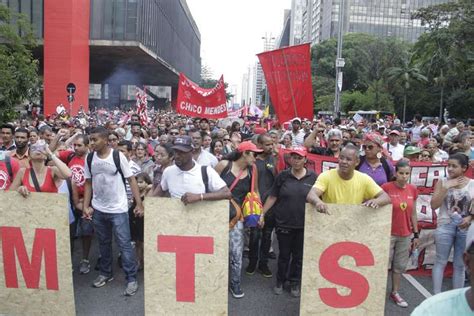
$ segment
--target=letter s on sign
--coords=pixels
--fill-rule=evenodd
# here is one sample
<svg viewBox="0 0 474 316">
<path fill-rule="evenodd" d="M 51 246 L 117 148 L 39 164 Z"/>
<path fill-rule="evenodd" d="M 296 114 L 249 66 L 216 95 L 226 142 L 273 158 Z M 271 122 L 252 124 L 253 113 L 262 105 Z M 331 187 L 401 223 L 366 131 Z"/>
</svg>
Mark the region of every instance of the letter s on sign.
<svg viewBox="0 0 474 316">
<path fill-rule="evenodd" d="M 351 289 L 351 293 L 346 296 L 340 295 L 336 288 L 320 288 L 319 293 L 321 300 L 327 305 L 336 308 L 350 308 L 355 307 L 363 303 L 368 296 L 370 288 L 367 279 L 362 275 L 356 272 L 340 267 L 338 263 L 339 259 L 344 256 L 350 256 L 354 258 L 357 266 L 373 266 L 375 262 L 373 255 L 369 248 L 365 245 L 354 242 L 340 242 L 332 245 L 323 251 L 320 258 L 319 265 L 320 274 L 327 280 L 335 284 L 344 286 Z"/>
</svg>

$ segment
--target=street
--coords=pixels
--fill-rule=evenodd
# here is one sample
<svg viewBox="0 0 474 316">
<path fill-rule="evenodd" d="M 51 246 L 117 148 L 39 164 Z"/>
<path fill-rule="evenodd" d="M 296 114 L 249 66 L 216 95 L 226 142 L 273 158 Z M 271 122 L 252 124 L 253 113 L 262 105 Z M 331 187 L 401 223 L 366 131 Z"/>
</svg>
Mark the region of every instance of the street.
<svg viewBox="0 0 474 316">
<path fill-rule="evenodd" d="M 133 315 L 138 316 L 144 314 L 143 270 L 139 272 L 139 290 L 134 297 L 123 297 L 125 282 L 123 271 L 117 267 L 116 257 L 114 263 L 115 279 L 104 287 L 96 289 L 90 286 L 98 273 L 94 268 L 98 254 L 97 242 L 94 238 L 91 254 L 91 273 L 81 276 L 78 271 L 78 264 L 80 260 L 81 247 L 80 240 L 76 240 L 74 256 L 75 270 L 73 274 L 76 311 L 78 316 L 95 315 Z M 270 260 L 269 266 L 274 275 L 272 279 L 265 278 L 257 272 L 252 276 L 248 276 L 243 270 L 242 277 L 242 288 L 245 293 L 245 297 L 241 299 L 234 299 L 229 293 L 228 315 L 298 315 L 300 299 L 291 297 L 289 291 L 285 291 L 281 296 L 273 295 L 273 288 L 276 278 L 276 260 Z M 390 301 L 386 300 L 385 315 L 409 315 L 417 305 L 421 303 L 425 297 L 403 277 L 400 295 L 409 303 L 408 308 L 400 308 Z M 414 277 L 428 292 L 432 292 L 431 277 L 422 276 Z M 445 279 L 443 290 L 450 289 L 451 279 Z M 244 258 L 243 269 L 247 267 L 247 259 Z M 391 287 L 392 282 L 388 281 L 387 288 Z M 273 249 L 278 249 L 276 244 Z M 113 253 L 118 254 L 117 249 Z"/>
</svg>

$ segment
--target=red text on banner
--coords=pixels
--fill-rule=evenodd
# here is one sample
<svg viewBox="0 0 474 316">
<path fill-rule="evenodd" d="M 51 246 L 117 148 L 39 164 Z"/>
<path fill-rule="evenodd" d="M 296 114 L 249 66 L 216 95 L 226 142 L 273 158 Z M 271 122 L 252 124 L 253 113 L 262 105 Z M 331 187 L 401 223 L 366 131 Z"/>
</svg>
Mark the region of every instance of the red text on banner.
<svg viewBox="0 0 474 316">
<path fill-rule="evenodd" d="M 345 297 L 339 294 L 337 288 L 319 288 L 319 294 L 322 301 L 327 305 L 336 308 L 348 308 L 355 307 L 363 303 L 368 297 L 370 289 L 367 279 L 362 275 L 358 273 L 341 267 L 338 263 L 340 258 L 344 256 L 348 256 L 353 257 L 357 266 L 374 266 L 375 262 L 373 254 L 367 246 L 360 243 L 352 242 L 340 242 L 332 245 L 324 250 L 320 258 L 319 265 L 319 269 L 322 276 L 329 281 L 335 284 L 344 286 L 351 289 L 351 293 Z"/>
<path fill-rule="evenodd" d="M 17 256 L 25 282 L 27 288 L 32 289 L 38 289 L 42 262 L 44 256 L 46 287 L 49 290 L 59 290 L 58 281 L 57 255 L 56 248 L 56 231 L 52 229 L 36 229 L 31 253 L 30 260 L 26 249 L 22 232 L 20 227 L 9 227 L 5 226 L 0 228 L 0 237 L 2 244 L 2 251 L 6 288 L 18 288 L 18 281 L 16 259 Z"/>
<path fill-rule="evenodd" d="M 157 240 L 157 244 L 158 252 L 167 252 L 176 253 L 176 300 L 180 302 L 195 302 L 195 254 L 214 254 L 214 239 L 211 237 L 176 236 L 170 236 L 158 235 Z"/>
</svg>

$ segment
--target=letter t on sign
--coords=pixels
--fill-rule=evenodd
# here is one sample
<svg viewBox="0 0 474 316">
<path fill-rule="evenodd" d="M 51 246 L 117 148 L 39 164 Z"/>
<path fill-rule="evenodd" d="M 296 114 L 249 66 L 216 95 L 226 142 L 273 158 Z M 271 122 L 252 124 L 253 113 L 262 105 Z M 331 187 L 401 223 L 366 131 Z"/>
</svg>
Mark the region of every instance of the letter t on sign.
<svg viewBox="0 0 474 316">
<path fill-rule="evenodd" d="M 214 239 L 210 237 L 172 236 L 157 235 L 157 246 L 158 252 L 167 252 L 176 253 L 176 300 L 180 302 L 195 302 L 195 254 L 214 254 Z"/>
</svg>

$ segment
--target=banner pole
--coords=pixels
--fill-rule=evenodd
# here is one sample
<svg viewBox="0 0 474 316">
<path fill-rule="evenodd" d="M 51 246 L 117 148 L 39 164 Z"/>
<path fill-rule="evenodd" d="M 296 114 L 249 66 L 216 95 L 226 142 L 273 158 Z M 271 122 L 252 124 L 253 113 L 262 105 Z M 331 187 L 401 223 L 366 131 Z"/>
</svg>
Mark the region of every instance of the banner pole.
<svg viewBox="0 0 474 316">
<path fill-rule="evenodd" d="M 286 72 L 287 74 L 287 78 L 289 83 L 290 91 L 292 99 L 292 105 L 293 103 L 295 117 L 297 117 L 297 110 L 294 95 L 291 81 L 289 73 L 287 59 L 284 50 L 282 50 L 282 52 L 284 59 Z"/>
</svg>

